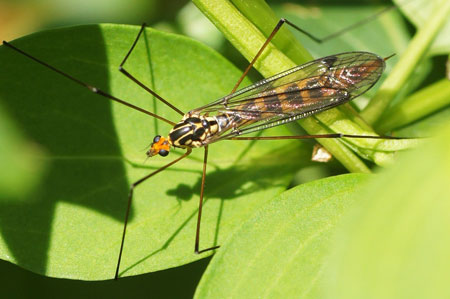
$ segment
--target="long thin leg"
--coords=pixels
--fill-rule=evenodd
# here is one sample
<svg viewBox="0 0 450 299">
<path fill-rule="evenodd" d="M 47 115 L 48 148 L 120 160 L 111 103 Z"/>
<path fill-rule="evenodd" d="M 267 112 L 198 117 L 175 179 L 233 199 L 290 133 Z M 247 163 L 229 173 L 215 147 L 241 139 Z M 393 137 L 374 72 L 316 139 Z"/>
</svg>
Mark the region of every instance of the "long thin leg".
<svg viewBox="0 0 450 299">
<path fill-rule="evenodd" d="M 146 23 L 143 23 L 139 32 L 130 49 L 124 58 L 119 67 L 119 71 L 125 75 L 127 77 L 140 86 L 145 90 L 151 94 L 163 103 L 181 115 L 184 115 L 184 113 L 160 96 L 154 91 L 145 85 L 140 81 L 123 68 L 123 66 L 134 49 L 136 45 L 146 26 Z"/>
<path fill-rule="evenodd" d="M 211 250 L 219 248 L 221 246 L 216 246 L 201 250 L 199 250 L 200 236 L 200 228 L 202 211 L 203 201 L 205 183 L 206 171 L 207 162 L 208 150 L 208 146 L 203 147 L 205 148 L 203 166 L 201 185 L 199 204 L 197 223 L 196 234 L 195 243 L 195 247 L 194 251 L 197 255 L 198 254 Z"/>
<path fill-rule="evenodd" d="M 281 18 L 267 39 L 262 46 L 243 73 L 235 85 L 231 93 L 235 92 L 256 61 L 284 23 L 289 25 L 300 32 L 313 40 L 318 43 L 322 43 L 326 41 L 334 38 L 338 36 L 372 20 L 392 9 L 396 8 L 396 6 L 390 6 L 382 10 L 367 18 L 353 24 L 323 38 L 319 38 L 308 32 L 302 29 L 285 18 Z"/>
<path fill-rule="evenodd" d="M 3 45 L 4 45 L 29 58 L 42 65 L 63 76 L 82 86 L 86 88 L 92 92 L 100 95 L 114 101 L 151 116 L 163 121 L 173 126 L 175 125 L 175 123 L 167 119 L 146 110 L 115 97 L 105 92 L 94 86 L 88 84 L 60 70 L 23 51 L 7 42 L 3 40 Z"/>
<path fill-rule="evenodd" d="M 376 139 L 410 139 L 408 138 L 391 136 L 387 136 L 355 135 L 336 133 L 329 134 L 310 135 L 288 136 L 267 136 L 245 137 L 233 137 L 223 139 L 225 140 L 272 140 L 293 139 L 306 139 L 329 138 L 353 138 Z"/>
<path fill-rule="evenodd" d="M 164 170 L 174 164 L 178 162 L 189 155 L 192 151 L 189 147 L 187 151 L 187 152 L 178 158 L 162 167 L 135 182 L 131 185 L 128 197 L 128 201 L 127 208 L 125 216 L 123 231 L 120 249 L 118 259 L 115 275 L 114 279 L 118 278 L 121 259 L 123 250 L 128 220 L 130 210 L 132 201 L 133 193 L 134 190 L 137 186 L 145 181 L 151 177 Z"/>
<path fill-rule="evenodd" d="M 398 8 L 397 7 L 393 5 L 385 8 L 373 14 L 368 17 L 350 25 L 341 29 L 340 30 L 321 38 L 319 38 L 312 34 L 300 28 L 287 20 L 285 20 L 286 22 L 300 32 L 308 37 L 314 41 L 318 43 L 323 43 L 327 41 L 337 37 L 358 27 L 371 21 L 377 18 L 381 15 L 387 12 L 396 8 Z"/>
<path fill-rule="evenodd" d="M 281 27 L 286 21 L 285 19 L 281 19 L 277 24 L 270 35 L 269 36 L 255 56 L 245 70 L 235 85 L 231 92 L 232 93 L 234 93 L 238 88 L 241 83 L 245 77 L 256 61 L 270 42 Z"/>
</svg>

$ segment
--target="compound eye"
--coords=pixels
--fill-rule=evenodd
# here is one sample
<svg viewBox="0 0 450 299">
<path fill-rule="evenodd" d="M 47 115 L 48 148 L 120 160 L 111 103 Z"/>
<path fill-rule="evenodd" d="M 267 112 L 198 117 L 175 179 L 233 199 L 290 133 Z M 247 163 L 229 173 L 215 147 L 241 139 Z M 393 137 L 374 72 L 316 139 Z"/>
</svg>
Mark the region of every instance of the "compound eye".
<svg viewBox="0 0 450 299">
<path fill-rule="evenodd" d="M 153 142 L 154 143 L 156 143 L 160 140 L 161 136 L 159 135 L 158 135 L 154 137 Z"/>
<path fill-rule="evenodd" d="M 169 151 L 162 149 L 159 151 L 159 155 L 164 157 L 168 155 L 169 153 Z"/>
</svg>

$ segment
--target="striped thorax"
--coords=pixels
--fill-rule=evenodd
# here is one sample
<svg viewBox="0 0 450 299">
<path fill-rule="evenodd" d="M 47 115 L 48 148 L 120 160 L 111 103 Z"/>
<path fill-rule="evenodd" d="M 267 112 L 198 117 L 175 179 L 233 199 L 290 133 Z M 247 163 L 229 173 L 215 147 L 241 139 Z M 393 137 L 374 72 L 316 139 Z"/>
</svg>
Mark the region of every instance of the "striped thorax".
<svg viewBox="0 0 450 299">
<path fill-rule="evenodd" d="M 206 116 L 197 114 L 187 113 L 178 124 L 175 125 L 171 130 L 167 138 L 162 137 L 158 135 L 155 137 L 150 150 L 146 153 L 150 157 L 159 154 L 163 156 L 167 155 L 171 146 L 181 148 L 198 148 L 210 143 L 210 140 L 218 133 L 226 129 L 227 124 L 230 123 L 229 117 L 224 115 L 210 116 Z"/>
</svg>

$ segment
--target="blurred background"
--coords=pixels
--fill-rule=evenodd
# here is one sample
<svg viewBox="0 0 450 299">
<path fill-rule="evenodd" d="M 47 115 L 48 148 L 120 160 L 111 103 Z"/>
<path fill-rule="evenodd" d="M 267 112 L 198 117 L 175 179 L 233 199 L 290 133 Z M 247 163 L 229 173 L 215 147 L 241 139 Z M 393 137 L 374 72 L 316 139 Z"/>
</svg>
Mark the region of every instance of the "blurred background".
<svg viewBox="0 0 450 299">
<path fill-rule="evenodd" d="M 99 0 L 95 1 L 83 0 L 0 0 L 0 39 L 5 40 L 11 40 L 37 31 L 57 27 L 93 23 L 112 23 L 139 24 L 146 22 L 152 26 L 168 31 L 182 33 L 190 33 L 195 36 L 208 36 L 212 40 L 209 33 L 214 28 L 188 0 L 171 0 L 167 1 L 153 0 Z"/>
<path fill-rule="evenodd" d="M 98 0 L 94 1 L 86 0 L 0 0 L 0 39 L 9 41 L 34 32 L 58 27 L 94 23 L 120 23 L 141 25 L 144 21 L 151 27 L 161 30 L 186 35 L 198 40 L 212 47 L 224 55 L 239 67 L 245 68 L 247 63 L 207 18 L 196 8 L 194 4 L 187 0 Z M 279 15 L 286 17 L 285 12 L 301 15 L 314 15 L 314 6 L 332 6 L 341 9 L 347 7 L 351 9 L 359 8 L 363 10 L 361 18 L 378 10 L 383 5 L 391 5 L 391 1 L 381 0 L 363 0 L 359 1 L 347 0 L 337 2 L 332 0 L 314 0 L 304 1 L 268 0 L 267 3 L 274 8 Z M 304 7 L 312 7 L 312 10 L 304 10 Z M 258 77 L 254 72 L 251 76 Z M 314 17 L 319 18 L 319 13 Z M 343 25 L 346 19 L 342 19 Z M 329 33 L 324 30 L 323 34 Z"/>
</svg>

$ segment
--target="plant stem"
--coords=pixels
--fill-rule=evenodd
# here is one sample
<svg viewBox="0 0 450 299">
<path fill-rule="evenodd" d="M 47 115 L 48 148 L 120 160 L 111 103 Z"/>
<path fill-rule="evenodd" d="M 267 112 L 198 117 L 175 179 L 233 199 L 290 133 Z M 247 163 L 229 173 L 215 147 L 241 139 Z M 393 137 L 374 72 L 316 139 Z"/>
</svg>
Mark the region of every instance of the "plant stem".
<svg viewBox="0 0 450 299">
<path fill-rule="evenodd" d="M 387 132 L 405 125 L 417 120 L 450 104 L 450 81 L 445 78 L 416 92 L 408 97 L 397 105 L 388 110 L 388 112 L 380 119 L 378 128 L 380 132 Z"/>
<path fill-rule="evenodd" d="M 250 1 L 246 0 L 230 0 L 246 18 L 263 33 L 265 37 L 269 36 L 274 28 L 274 23 L 280 20 L 279 19 L 271 8 L 267 4 L 264 0 L 254 0 Z M 273 38 L 272 42 L 283 54 L 291 59 L 297 65 L 303 64 L 314 59 L 312 55 L 298 41 L 288 28 L 288 25 L 281 27 L 277 35 Z"/>
</svg>

